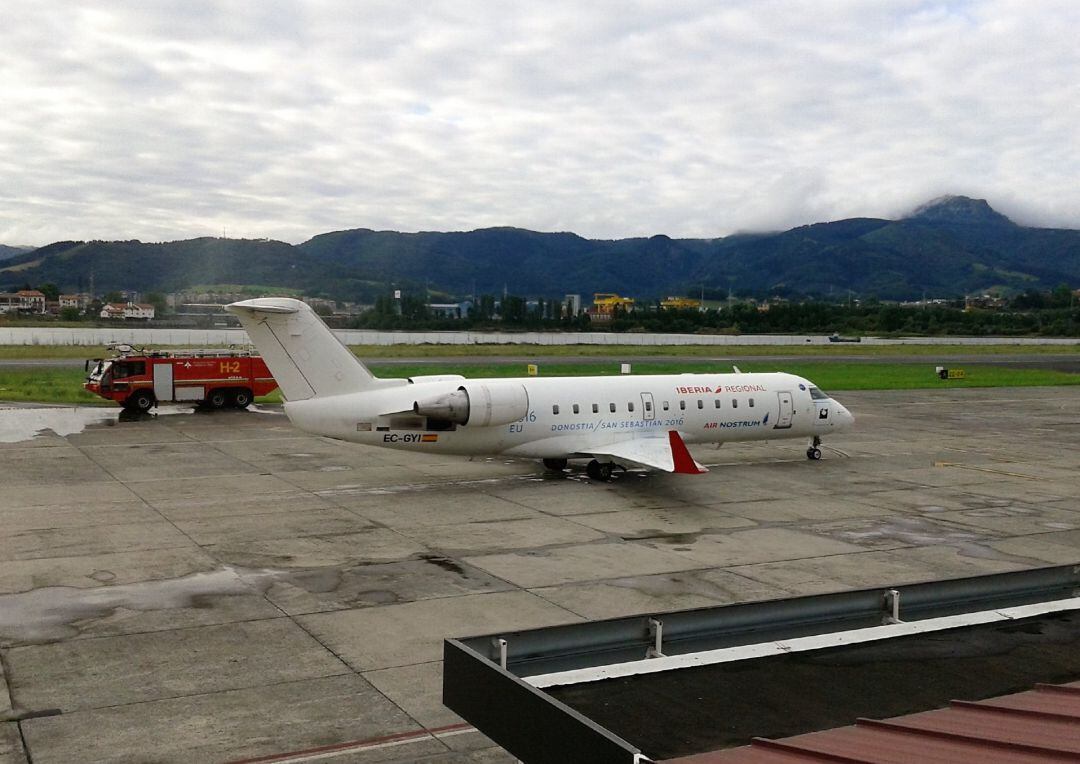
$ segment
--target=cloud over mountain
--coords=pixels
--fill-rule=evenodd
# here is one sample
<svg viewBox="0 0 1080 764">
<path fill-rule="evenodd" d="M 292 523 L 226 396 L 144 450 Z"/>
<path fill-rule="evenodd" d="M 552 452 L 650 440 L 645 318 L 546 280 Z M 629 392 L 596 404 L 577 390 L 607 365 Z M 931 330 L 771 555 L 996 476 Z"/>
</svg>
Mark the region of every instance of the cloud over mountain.
<svg viewBox="0 0 1080 764">
<path fill-rule="evenodd" d="M 320 231 L 357 227 L 455 231 L 502 224 L 608 239 L 661 232 L 678 237 L 714 237 L 741 230 L 778 230 L 815 221 L 858 216 L 893 217 L 949 189 L 992 198 L 1020 223 L 1078 226 L 1080 125 L 1072 114 L 1080 96 L 1080 51 L 1074 42 L 1080 6 L 1067 0 L 954 2 L 789 3 L 780 1 L 496 4 L 476 2 L 141 3 L 130 0 L 105 4 L 12 0 L 0 28 L 0 91 L 5 95 L 5 118 L 0 126 L 0 241 L 41 243 L 65 237 L 161 240 L 219 234 L 301 241 Z"/>
</svg>

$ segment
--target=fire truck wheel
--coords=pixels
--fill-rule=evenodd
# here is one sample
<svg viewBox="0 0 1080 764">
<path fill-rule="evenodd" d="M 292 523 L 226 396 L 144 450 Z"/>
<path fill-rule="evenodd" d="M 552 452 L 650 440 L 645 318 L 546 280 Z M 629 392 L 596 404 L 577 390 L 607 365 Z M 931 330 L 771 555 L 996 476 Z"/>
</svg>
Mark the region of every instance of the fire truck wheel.
<svg viewBox="0 0 1080 764">
<path fill-rule="evenodd" d="M 210 391 L 209 395 L 206 398 L 205 402 L 207 406 L 213 409 L 221 409 L 228 403 L 228 396 L 225 390 L 221 389 L 215 389 Z"/>
<path fill-rule="evenodd" d="M 154 398 L 152 394 L 147 391 L 137 391 L 130 396 L 126 402 L 126 408 L 140 412 L 147 412 L 154 404 Z"/>
<path fill-rule="evenodd" d="M 245 388 L 240 388 L 233 391 L 232 401 L 234 406 L 238 408 L 245 408 L 252 403 L 253 397 L 251 391 Z"/>
</svg>

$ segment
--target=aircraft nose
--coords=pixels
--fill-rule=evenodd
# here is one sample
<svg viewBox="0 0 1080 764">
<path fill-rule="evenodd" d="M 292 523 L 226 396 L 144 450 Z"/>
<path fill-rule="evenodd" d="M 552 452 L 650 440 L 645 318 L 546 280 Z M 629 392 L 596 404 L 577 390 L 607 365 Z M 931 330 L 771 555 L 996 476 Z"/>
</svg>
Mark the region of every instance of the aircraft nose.
<svg viewBox="0 0 1080 764">
<path fill-rule="evenodd" d="M 845 428 L 848 428 L 854 425 L 855 419 L 852 413 L 847 408 L 840 404 L 837 404 L 838 411 L 836 412 L 837 416 L 837 420 L 840 425 Z"/>
</svg>

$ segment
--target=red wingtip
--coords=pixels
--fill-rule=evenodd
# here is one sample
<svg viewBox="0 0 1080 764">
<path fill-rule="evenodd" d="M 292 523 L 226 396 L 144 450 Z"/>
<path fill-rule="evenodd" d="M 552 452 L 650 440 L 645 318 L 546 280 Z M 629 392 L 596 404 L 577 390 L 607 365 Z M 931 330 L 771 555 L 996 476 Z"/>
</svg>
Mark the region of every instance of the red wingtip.
<svg viewBox="0 0 1080 764">
<path fill-rule="evenodd" d="M 680 435 L 677 431 L 673 430 L 669 432 L 669 441 L 672 452 L 674 464 L 674 472 L 681 474 L 702 474 L 708 471 L 706 468 L 699 464 L 693 459 Z"/>
</svg>

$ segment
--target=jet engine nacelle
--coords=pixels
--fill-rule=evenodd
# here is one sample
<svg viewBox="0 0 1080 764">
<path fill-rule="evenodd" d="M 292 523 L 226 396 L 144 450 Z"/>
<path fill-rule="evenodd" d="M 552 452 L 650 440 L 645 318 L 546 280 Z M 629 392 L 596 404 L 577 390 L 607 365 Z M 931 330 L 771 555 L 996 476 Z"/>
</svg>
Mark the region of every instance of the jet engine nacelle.
<svg viewBox="0 0 1080 764">
<path fill-rule="evenodd" d="M 512 383 L 483 383 L 471 382 L 461 386 L 454 392 L 425 401 L 414 402 L 413 410 L 416 414 L 459 424 L 479 427 L 506 424 L 520 420 L 528 414 L 528 395 L 524 385 Z"/>
</svg>

